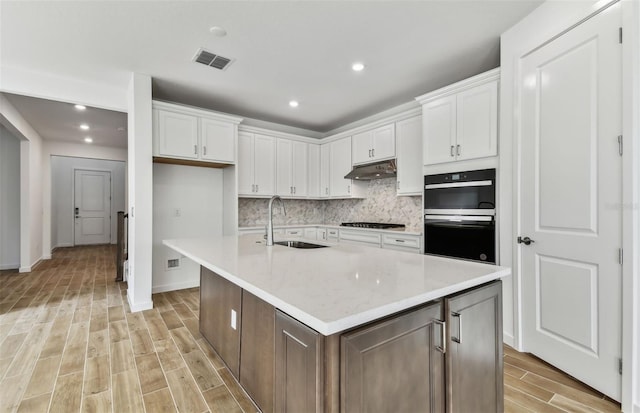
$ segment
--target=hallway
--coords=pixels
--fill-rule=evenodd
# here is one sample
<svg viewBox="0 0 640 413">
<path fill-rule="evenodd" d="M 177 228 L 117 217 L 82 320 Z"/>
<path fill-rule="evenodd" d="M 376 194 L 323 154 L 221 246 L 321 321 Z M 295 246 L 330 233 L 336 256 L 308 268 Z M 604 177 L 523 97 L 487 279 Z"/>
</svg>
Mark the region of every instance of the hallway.
<svg viewBox="0 0 640 413">
<path fill-rule="evenodd" d="M 154 309 L 132 314 L 126 300 L 126 283 L 115 283 L 115 249 L 112 245 L 57 249 L 52 260 L 44 261 L 30 274 L 0 271 L 0 412 L 177 412 L 255 412 L 256 408 L 198 332 L 199 288 L 157 294 L 153 295 Z M 620 412 L 619 405 L 535 358 L 505 346 L 505 412 Z"/>
</svg>

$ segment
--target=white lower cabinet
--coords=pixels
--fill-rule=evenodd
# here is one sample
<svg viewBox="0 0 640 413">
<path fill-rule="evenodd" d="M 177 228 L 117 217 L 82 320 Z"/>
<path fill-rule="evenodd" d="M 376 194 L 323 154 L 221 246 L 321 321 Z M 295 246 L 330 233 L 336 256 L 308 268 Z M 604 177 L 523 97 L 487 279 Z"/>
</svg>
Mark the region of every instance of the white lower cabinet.
<svg viewBox="0 0 640 413">
<path fill-rule="evenodd" d="M 372 233 L 361 231 L 351 229 L 347 230 L 340 229 L 339 234 L 339 238 L 341 243 L 347 243 L 360 244 L 370 246 L 375 246 L 380 247 L 381 237 L 381 233 Z"/>
<path fill-rule="evenodd" d="M 305 232 L 303 228 L 286 228 L 284 232 L 284 233 L 287 238 L 292 237 L 290 238 L 302 237 L 304 236 L 304 232 Z"/>
<path fill-rule="evenodd" d="M 312 228 L 304 228 L 303 232 L 304 236 L 304 238 L 311 239 L 319 239 L 318 236 L 318 231 L 320 231 L 316 228 L 314 227 Z"/>
</svg>

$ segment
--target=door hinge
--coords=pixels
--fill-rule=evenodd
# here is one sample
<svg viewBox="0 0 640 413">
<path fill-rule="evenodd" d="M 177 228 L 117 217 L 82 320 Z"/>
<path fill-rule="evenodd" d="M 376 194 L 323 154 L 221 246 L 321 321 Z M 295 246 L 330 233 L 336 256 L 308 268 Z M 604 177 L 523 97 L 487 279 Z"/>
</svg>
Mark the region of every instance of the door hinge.
<svg viewBox="0 0 640 413">
<path fill-rule="evenodd" d="M 619 248 L 619 255 L 618 260 L 619 258 L 619 264 L 622 265 L 623 263 L 623 249 L 621 248 Z"/>
<path fill-rule="evenodd" d="M 623 154 L 623 135 L 618 135 L 617 139 L 619 148 L 619 155 L 622 156 Z"/>
<path fill-rule="evenodd" d="M 623 28 L 621 27 L 619 27 L 619 43 L 622 44 L 623 42 Z"/>
<path fill-rule="evenodd" d="M 619 358 L 618 360 L 619 374 L 622 375 L 623 369 L 623 365 L 622 358 Z"/>
</svg>

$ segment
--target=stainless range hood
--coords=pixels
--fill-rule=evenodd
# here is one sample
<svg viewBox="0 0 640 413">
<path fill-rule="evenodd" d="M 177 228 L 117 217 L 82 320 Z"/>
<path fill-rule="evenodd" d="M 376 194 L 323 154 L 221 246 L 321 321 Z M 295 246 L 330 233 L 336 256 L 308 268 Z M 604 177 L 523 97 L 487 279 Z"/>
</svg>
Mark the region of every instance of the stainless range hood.
<svg viewBox="0 0 640 413">
<path fill-rule="evenodd" d="M 373 163 L 353 166 L 353 170 L 346 175 L 345 179 L 365 180 L 380 179 L 395 177 L 397 176 L 396 159 L 392 159 Z"/>
</svg>

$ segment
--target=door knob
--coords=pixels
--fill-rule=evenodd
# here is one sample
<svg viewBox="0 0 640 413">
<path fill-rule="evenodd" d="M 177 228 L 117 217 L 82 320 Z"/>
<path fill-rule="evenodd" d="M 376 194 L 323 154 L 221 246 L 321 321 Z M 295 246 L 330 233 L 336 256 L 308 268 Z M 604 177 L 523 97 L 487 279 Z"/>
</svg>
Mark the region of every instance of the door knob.
<svg viewBox="0 0 640 413">
<path fill-rule="evenodd" d="M 518 236 L 517 241 L 519 244 L 522 243 L 526 245 L 531 245 L 529 244 L 536 242 L 528 237 L 521 238 L 523 237 Z"/>
</svg>

